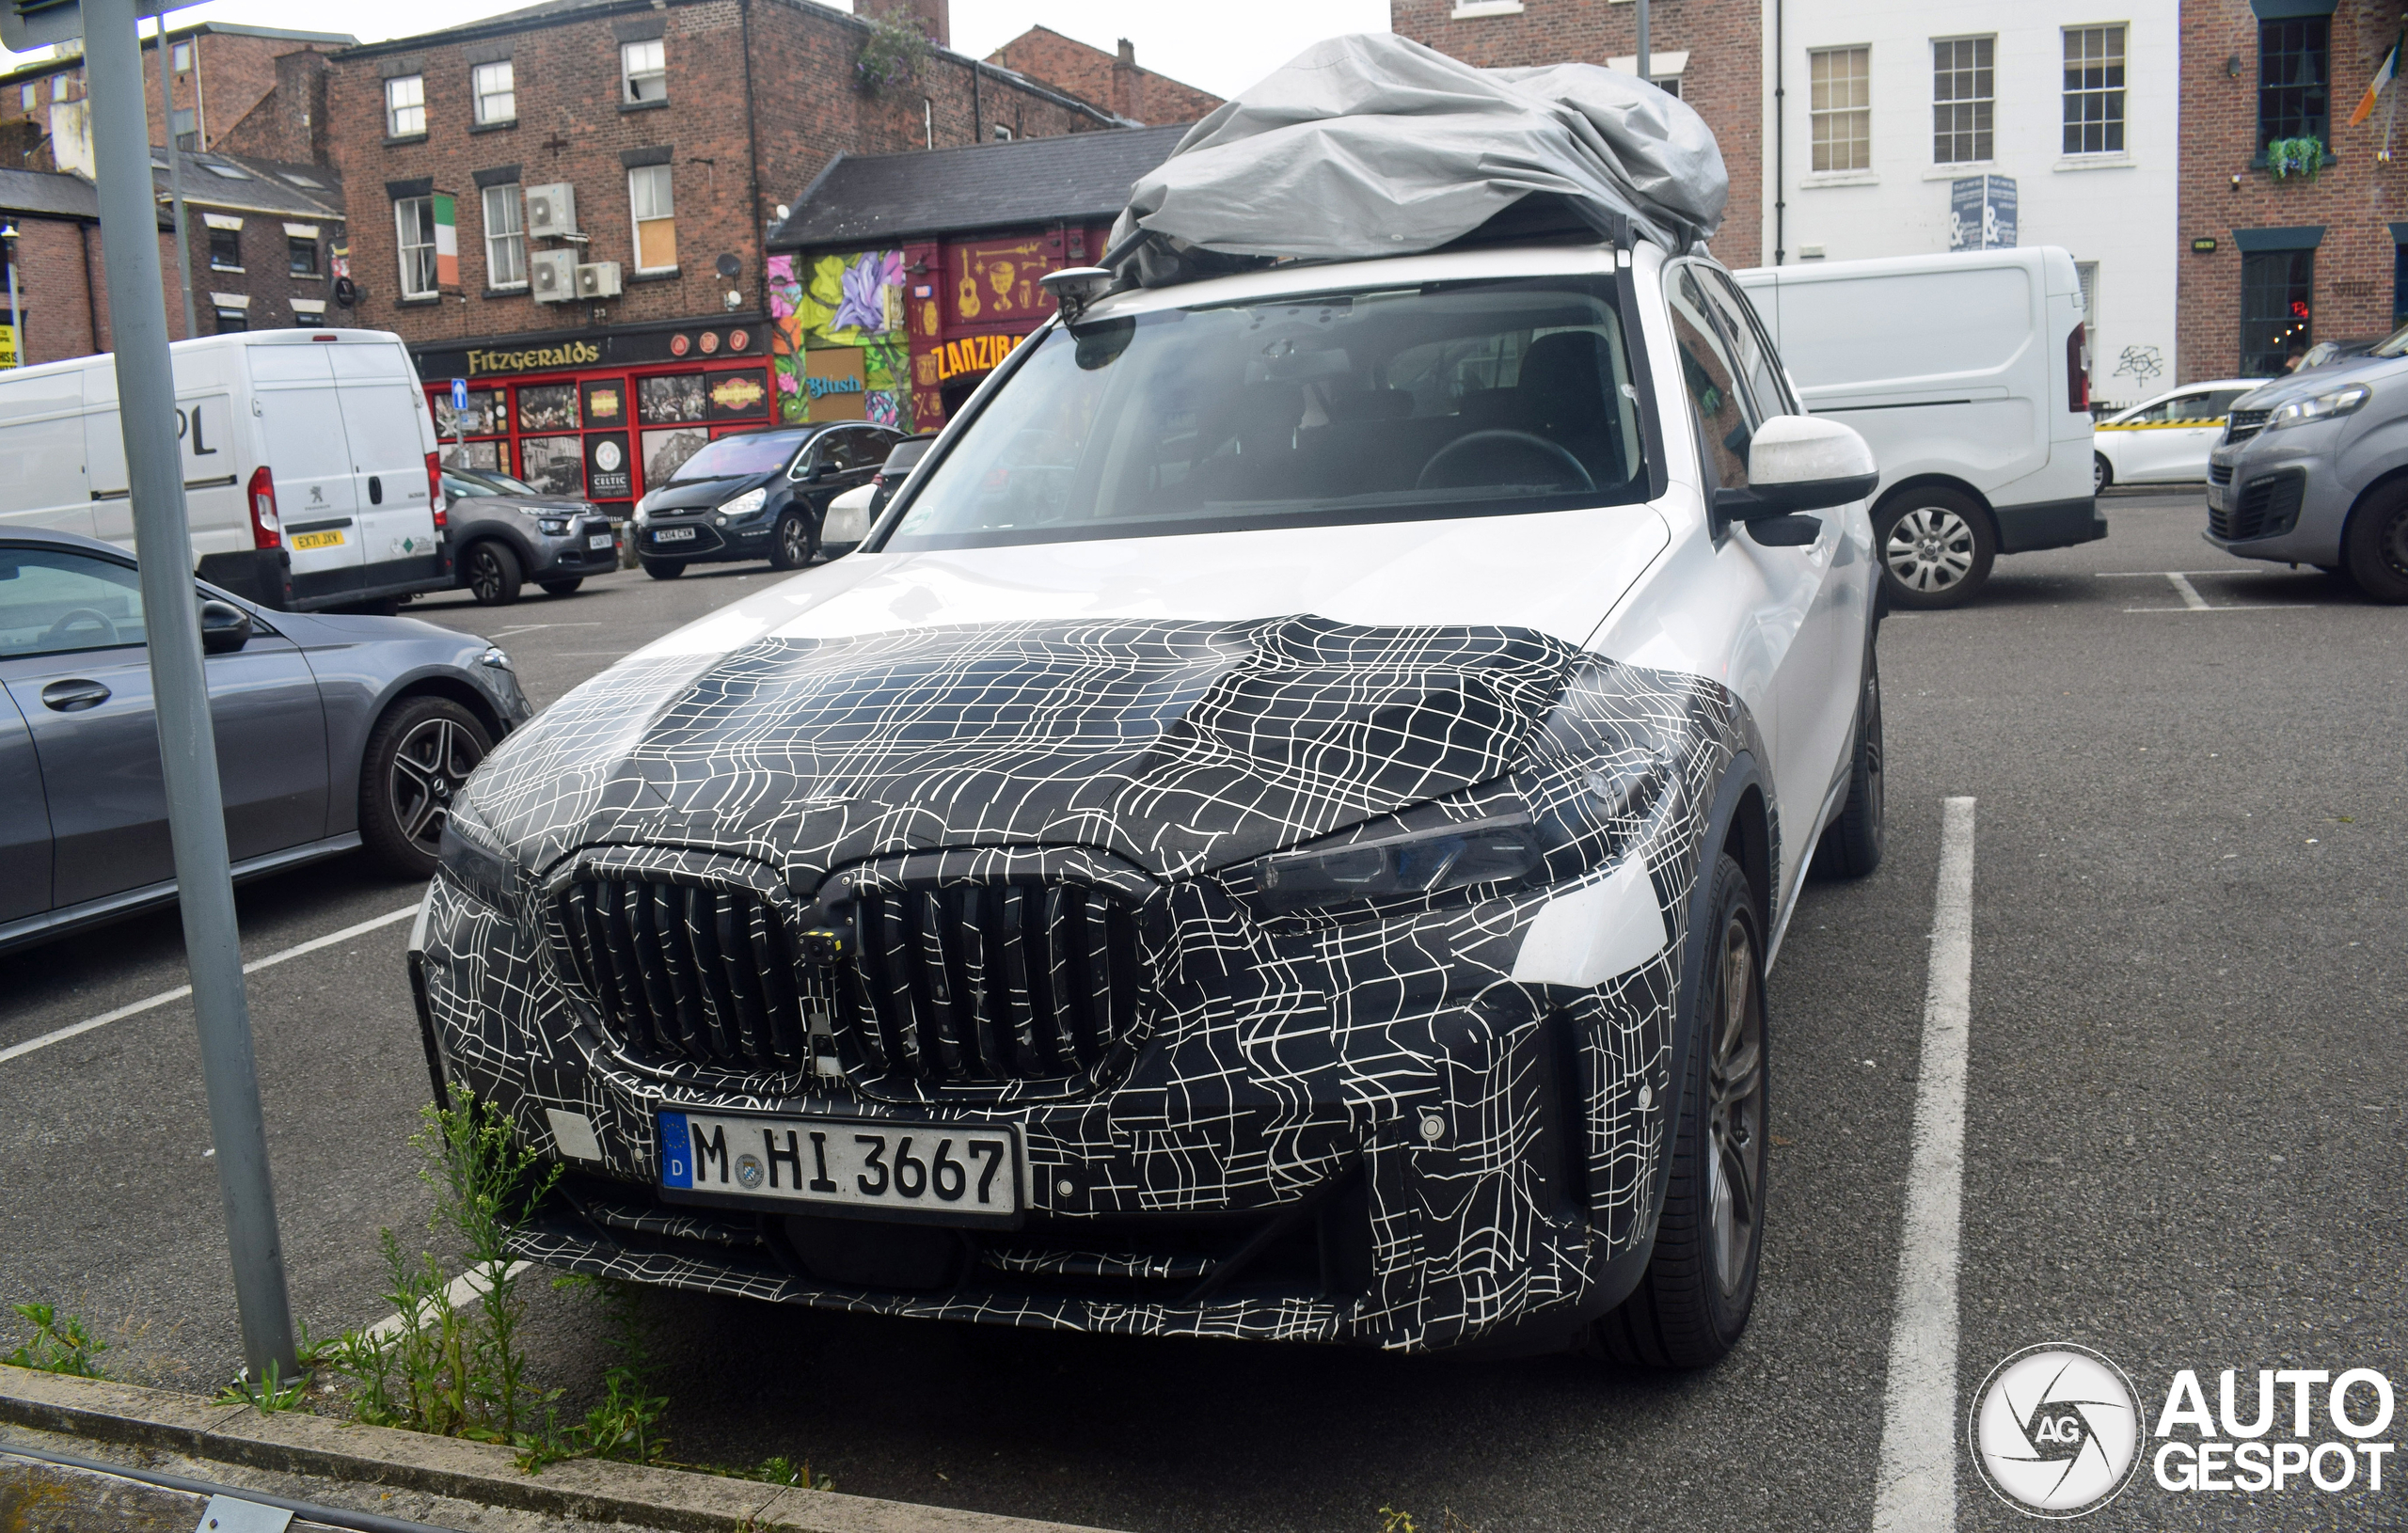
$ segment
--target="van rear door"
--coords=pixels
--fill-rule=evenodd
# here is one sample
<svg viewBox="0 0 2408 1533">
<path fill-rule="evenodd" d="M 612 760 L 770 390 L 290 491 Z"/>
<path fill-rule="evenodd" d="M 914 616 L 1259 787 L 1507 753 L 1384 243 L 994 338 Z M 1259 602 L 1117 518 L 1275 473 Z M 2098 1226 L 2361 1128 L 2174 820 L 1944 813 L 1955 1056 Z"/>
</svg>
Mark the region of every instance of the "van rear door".
<svg viewBox="0 0 2408 1533">
<path fill-rule="evenodd" d="M 291 554 L 293 599 L 297 607 L 322 605 L 359 591 L 363 544 L 341 408 L 337 398 L 330 344 L 251 346 L 253 389 L 285 540 Z"/>
<path fill-rule="evenodd" d="M 420 418 L 425 413 L 423 393 L 405 351 L 398 342 L 383 340 L 329 345 L 341 414 L 355 475 L 355 497 L 362 537 L 366 588 L 380 589 L 425 579 L 439 573 L 441 550 L 436 529 Z"/>
<path fill-rule="evenodd" d="M 53 529 L 89 535 L 93 528 L 84 423 L 83 370 L 70 367 L 0 375 L 0 457 L 8 471 L 0 477 L 0 529 L 25 528 Z"/>
</svg>

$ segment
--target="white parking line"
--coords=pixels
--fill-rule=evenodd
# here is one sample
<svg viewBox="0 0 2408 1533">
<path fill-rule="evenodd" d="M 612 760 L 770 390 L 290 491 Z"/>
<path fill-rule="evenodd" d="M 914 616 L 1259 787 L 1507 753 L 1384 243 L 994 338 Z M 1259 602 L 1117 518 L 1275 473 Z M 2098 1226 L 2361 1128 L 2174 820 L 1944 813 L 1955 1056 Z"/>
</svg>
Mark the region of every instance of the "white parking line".
<svg viewBox="0 0 2408 1533">
<path fill-rule="evenodd" d="M 2223 577 L 2264 575 L 2265 571 L 2226 569 L 2214 571 L 2166 571 L 2093 572 L 2093 577 L 2099 578 L 2162 578 L 2169 582 L 2183 603 L 2181 607 L 2147 607 L 2123 608 L 2126 613 L 2209 611 L 2217 612 L 2301 609 L 2312 604 L 2294 604 L 2255 603 L 2244 605 L 2215 606 L 2209 603 L 2192 583 L 2191 577 Z"/>
<path fill-rule="evenodd" d="M 140 1000 L 100 1015 L 0 1050 L 0 1065 L 113 1022 L 189 997 L 192 988 L 187 985 Z M 251 973 L 415 916 L 420 906 L 416 904 L 363 922 L 245 964 L 244 973 Z"/>
<path fill-rule="evenodd" d="M 1958 1272 L 1966 1067 L 1970 1010 L 1974 798 L 1946 798 L 1928 965 L 1918 1088 L 1873 1526 L 1877 1533 L 1952 1533 L 1955 1526 Z"/>
<path fill-rule="evenodd" d="M 2187 608 L 2194 610 L 2209 610 L 2209 605 L 2185 575 L 2179 572 L 2165 572 L 2165 578 L 2170 582 Z"/>
</svg>

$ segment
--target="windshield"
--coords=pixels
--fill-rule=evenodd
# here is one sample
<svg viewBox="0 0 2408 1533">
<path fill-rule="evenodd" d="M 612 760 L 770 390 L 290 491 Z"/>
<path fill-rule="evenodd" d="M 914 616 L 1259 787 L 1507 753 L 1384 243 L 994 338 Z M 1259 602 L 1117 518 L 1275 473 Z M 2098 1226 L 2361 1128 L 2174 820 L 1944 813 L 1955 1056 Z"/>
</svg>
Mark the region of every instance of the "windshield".
<svg viewBox="0 0 2408 1533">
<path fill-rule="evenodd" d="M 1107 319 L 1050 330 L 930 472 L 915 478 L 912 504 L 886 546 L 903 549 L 1535 512 L 1642 499 L 1646 482 L 1639 398 L 1610 277 L 1550 277 L 1343 292 Z"/>
<path fill-rule="evenodd" d="M 2408 354 L 2408 325 L 2402 325 L 2371 349 L 2370 355 L 2387 358 Z"/>
<path fill-rule="evenodd" d="M 767 432 L 733 435 L 714 440 L 678 466 L 673 482 L 710 479 L 746 477 L 782 469 L 809 435 L 801 432 Z"/>
</svg>

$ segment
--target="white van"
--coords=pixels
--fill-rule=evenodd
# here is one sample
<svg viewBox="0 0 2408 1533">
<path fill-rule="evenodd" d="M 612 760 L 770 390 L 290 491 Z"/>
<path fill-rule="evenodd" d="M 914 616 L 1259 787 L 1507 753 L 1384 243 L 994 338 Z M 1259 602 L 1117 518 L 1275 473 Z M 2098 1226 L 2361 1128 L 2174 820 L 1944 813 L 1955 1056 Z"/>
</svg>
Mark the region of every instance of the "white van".
<svg viewBox="0 0 2408 1533">
<path fill-rule="evenodd" d="M 301 610 L 383 601 L 452 585 L 433 425 L 416 371 L 400 338 L 388 332 L 293 330 L 202 337 L 171 346 L 192 547 L 200 577 L 269 607 Z M 0 526 L 60 528 L 135 548 L 113 356 L 101 355 L 0 373 Z"/>
<path fill-rule="evenodd" d="M 2076 267 L 2065 249 L 2044 246 L 1847 261 L 1814 261 L 1734 273 L 1766 324 L 1808 410 L 1843 419 L 1870 442 L 1882 472 L 1873 512 L 1890 602 L 1899 607 L 1945 608 L 1968 600 L 1988 578 L 1995 555 L 2077 545 L 2108 535 L 2095 500 L 2083 310 Z"/>
</svg>

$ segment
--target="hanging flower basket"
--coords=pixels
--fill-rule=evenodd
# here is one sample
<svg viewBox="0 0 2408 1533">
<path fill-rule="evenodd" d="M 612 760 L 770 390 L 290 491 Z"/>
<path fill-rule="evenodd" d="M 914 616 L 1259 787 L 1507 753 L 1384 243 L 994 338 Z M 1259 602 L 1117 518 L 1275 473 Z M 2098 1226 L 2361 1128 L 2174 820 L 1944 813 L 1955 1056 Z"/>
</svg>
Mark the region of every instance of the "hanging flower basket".
<svg viewBox="0 0 2408 1533">
<path fill-rule="evenodd" d="M 2295 180 L 2313 183 L 2328 160 L 2322 142 L 2314 136 L 2273 140 L 2266 146 L 2265 164 L 2270 174 L 2275 181 Z"/>
</svg>

